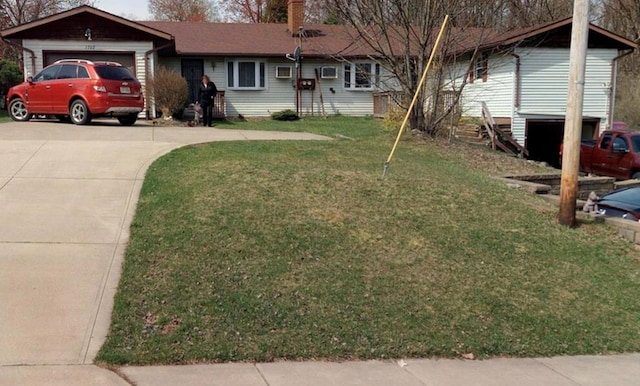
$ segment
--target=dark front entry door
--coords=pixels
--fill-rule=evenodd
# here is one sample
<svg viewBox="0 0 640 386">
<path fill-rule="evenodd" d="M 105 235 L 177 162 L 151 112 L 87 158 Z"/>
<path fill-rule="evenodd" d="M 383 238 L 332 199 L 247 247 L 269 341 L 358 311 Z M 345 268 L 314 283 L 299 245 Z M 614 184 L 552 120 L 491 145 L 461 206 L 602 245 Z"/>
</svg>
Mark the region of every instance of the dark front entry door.
<svg viewBox="0 0 640 386">
<path fill-rule="evenodd" d="M 189 103 L 192 103 L 198 100 L 198 92 L 201 79 L 204 74 L 204 63 L 202 59 L 182 59 L 182 75 L 186 80 L 188 85 L 189 91 Z"/>
</svg>

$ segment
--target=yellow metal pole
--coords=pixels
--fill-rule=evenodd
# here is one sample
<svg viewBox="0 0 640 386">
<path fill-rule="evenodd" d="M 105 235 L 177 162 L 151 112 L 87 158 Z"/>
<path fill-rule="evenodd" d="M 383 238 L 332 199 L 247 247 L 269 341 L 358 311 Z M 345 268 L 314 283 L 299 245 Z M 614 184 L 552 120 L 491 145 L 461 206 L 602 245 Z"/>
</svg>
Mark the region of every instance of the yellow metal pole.
<svg viewBox="0 0 640 386">
<path fill-rule="evenodd" d="M 399 141 L 414 107 L 426 79 L 431 66 L 445 31 L 449 19 L 449 15 L 446 15 L 440 31 L 438 35 L 430 57 L 421 79 L 415 93 L 402 124 L 393 147 L 384 166 L 383 179 L 385 176 L 389 165 L 397 148 Z"/>
</svg>

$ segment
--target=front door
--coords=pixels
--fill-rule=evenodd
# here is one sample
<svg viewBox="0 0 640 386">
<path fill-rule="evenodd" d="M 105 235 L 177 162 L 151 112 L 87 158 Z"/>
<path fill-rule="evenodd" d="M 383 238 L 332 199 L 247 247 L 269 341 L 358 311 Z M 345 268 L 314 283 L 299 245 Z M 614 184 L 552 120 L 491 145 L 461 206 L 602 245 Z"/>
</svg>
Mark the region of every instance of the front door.
<svg viewBox="0 0 640 386">
<path fill-rule="evenodd" d="M 201 82 L 202 77 L 204 74 L 204 61 L 201 59 L 182 59 L 182 76 L 186 79 L 188 86 L 189 91 L 188 98 L 188 103 L 193 103 L 198 100 L 198 96 L 199 86 Z"/>
</svg>

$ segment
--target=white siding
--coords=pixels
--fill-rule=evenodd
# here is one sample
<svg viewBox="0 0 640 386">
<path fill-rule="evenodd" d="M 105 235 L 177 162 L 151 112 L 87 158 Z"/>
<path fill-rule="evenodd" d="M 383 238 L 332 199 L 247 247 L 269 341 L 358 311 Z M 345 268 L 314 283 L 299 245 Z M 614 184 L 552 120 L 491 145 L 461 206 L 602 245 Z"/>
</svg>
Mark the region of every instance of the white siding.
<svg viewBox="0 0 640 386">
<path fill-rule="evenodd" d="M 266 117 L 277 111 L 288 109 L 295 110 L 295 92 L 292 86 L 293 77 L 290 79 L 277 79 L 275 76 L 276 70 L 276 66 L 283 66 L 288 65 L 292 67 L 292 77 L 295 72 L 294 66 L 292 62 L 287 60 L 259 59 L 254 59 L 266 62 L 266 69 L 265 90 L 248 90 L 228 89 L 226 69 L 227 62 L 220 62 L 220 72 L 217 64 L 216 69 L 217 75 L 213 78 L 219 90 L 226 90 L 225 94 L 226 114 L 230 116 L 236 116 L 241 115 L 247 117 Z M 230 61 L 236 58 L 229 58 Z"/>
<path fill-rule="evenodd" d="M 253 59 L 265 61 L 267 65 L 266 70 L 267 77 L 264 90 L 248 90 L 228 89 L 227 84 L 226 63 L 237 58 L 204 58 L 204 71 L 217 86 L 218 90 L 225 91 L 226 114 L 229 116 L 262 117 L 268 116 L 275 112 L 287 109 L 296 110 L 296 91 L 294 87 L 295 75 L 295 63 L 284 58 L 280 60 L 272 58 L 266 59 Z M 355 116 L 373 115 L 373 98 L 371 90 L 363 91 L 354 91 L 345 89 L 343 75 L 342 64 L 338 62 L 305 60 L 302 65 L 302 78 L 315 78 L 314 69 L 324 66 L 337 66 L 338 78 L 334 79 L 320 79 L 314 91 L 303 90 L 301 98 L 302 113 L 306 115 L 321 114 L 322 108 L 320 97 L 320 89 L 322 90 L 325 112 L 330 115 L 341 114 Z M 181 58 L 160 58 L 160 65 L 173 69 L 176 73 L 181 73 Z M 275 75 L 277 66 L 292 66 L 292 79 L 278 79 Z"/>
<path fill-rule="evenodd" d="M 523 48 L 516 51 L 521 58 L 521 104 L 514 117 L 512 128 L 514 136 L 520 143 L 524 143 L 525 137 L 525 127 L 527 119 L 561 119 L 565 117 L 567 100 L 569 65 L 569 49 L 555 48 Z M 601 119 L 601 126 L 605 124 L 607 118 L 609 102 L 609 85 L 611 81 L 611 62 L 618 54 L 617 49 L 589 49 L 587 57 L 583 113 L 584 117 Z"/>
<path fill-rule="evenodd" d="M 514 137 L 521 143 L 525 143 L 525 127 L 527 119 L 561 119 L 565 117 L 568 85 L 569 63 L 569 48 L 521 48 L 514 51 L 520 58 L 520 106 L 515 108 L 516 66 L 516 58 L 512 56 L 493 56 L 489 61 L 487 82 L 476 81 L 465 86 L 461 99 L 463 116 L 481 117 L 480 101 L 486 101 L 493 117 L 511 117 Z M 590 49 L 587 58 L 583 115 L 587 118 L 596 118 L 601 120 L 601 128 L 606 124 L 609 102 L 609 88 L 611 80 L 611 62 L 618 54 L 617 49 Z M 468 62 L 461 62 L 454 66 L 452 79 L 454 87 L 459 87 L 468 67 Z"/>
<path fill-rule="evenodd" d="M 373 98 L 371 90 L 349 90 L 344 87 L 344 79 L 343 64 L 338 62 L 307 61 L 303 65 L 303 77 L 308 78 L 315 78 L 314 69 L 324 66 L 336 66 L 338 77 L 335 79 L 320 79 L 320 86 L 322 90 L 325 110 L 329 115 L 340 114 L 354 116 L 364 116 L 373 114 Z M 311 113 L 311 107 L 312 91 L 303 91 L 302 100 L 303 111 L 306 115 Z M 318 84 L 313 94 L 313 111 L 317 114 L 322 111 L 321 107 Z"/>
<path fill-rule="evenodd" d="M 494 56 L 489 58 L 487 69 L 487 81 L 483 83 L 482 79 L 477 79 L 472 83 L 468 82 L 464 88 L 461 97 L 462 116 L 478 117 L 482 116 L 481 102 L 486 102 L 492 116 L 512 118 L 514 105 L 515 73 L 515 58 L 509 55 L 505 56 Z M 447 88 L 459 89 L 468 69 L 469 61 L 463 61 L 453 67 L 453 84 Z"/>
</svg>

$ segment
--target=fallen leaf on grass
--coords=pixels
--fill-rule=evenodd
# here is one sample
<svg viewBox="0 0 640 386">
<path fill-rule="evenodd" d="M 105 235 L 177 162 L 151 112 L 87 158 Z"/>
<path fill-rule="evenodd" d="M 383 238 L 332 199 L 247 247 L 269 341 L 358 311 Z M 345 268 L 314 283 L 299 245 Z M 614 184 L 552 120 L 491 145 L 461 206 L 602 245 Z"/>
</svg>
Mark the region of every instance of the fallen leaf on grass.
<svg viewBox="0 0 640 386">
<path fill-rule="evenodd" d="M 162 335 L 166 335 L 171 333 L 175 331 L 181 324 L 181 319 L 176 316 L 174 316 L 167 324 L 162 327 L 162 332 L 161 330 Z"/>
</svg>

